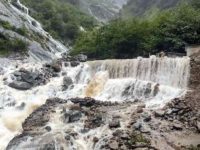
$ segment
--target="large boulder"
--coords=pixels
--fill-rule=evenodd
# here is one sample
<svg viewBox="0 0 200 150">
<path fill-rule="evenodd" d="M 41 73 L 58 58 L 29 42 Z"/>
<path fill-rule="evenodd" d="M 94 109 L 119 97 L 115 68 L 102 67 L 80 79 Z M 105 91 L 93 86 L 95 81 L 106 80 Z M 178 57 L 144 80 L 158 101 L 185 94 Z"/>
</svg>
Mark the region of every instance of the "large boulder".
<svg viewBox="0 0 200 150">
<path fill-rule="evenodd" d="M 12 80 L 11 83 L 9 80 L 8 86 L 9 86 L 16 89 L 21 90 L 27 90 L 33 87 L 35 87 L 47 83 L 48 79 L 54 75 L 48 70 L 43 69 L 43 68 L 39 71 L 40 70 L 35 70 L 33 71 L 27 70 L 23 68 L 20 69 L 10 74 L 10 76 Z M 5 83 L 7 83 L 6 81 Z"/>
<path fill-rule="evenodd" d="M 21 90 L 27 90 L 32 88 L 32 85 L 26 82 L 16 81 L 14 81 L 8 84 L 8 86 L 9 86 L 16 89 Z"/>
<path fill-rule="evenodd" d="M 56 72 L 60 72 L 62 69 L 62 65 L 60 61 L 53 61 L 53 62 L 45 64 L 45 67 L 52 69 L 52 71 Z"/>
<path fill-rule="evenodd" d="M 63 90 L 64 90 L 68 89 L 72 84 L 73 86 L 73 81 L 69 76 L 68 78 L 67 76 L 63 78 Z"/>
</svg>

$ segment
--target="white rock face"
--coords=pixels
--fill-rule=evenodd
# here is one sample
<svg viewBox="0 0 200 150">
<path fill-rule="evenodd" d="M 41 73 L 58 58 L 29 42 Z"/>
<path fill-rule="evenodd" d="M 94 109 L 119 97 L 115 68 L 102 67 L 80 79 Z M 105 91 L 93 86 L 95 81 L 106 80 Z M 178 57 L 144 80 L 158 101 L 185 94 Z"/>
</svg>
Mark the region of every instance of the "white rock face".
<svg viewBox="0 0 200 150">
<path fill-rule="evenodd" d="M 117 17 L 119 13 L 122 8 L 128 1 L 129 0 L 82 0 L 78 2 L 80 3 L 79 5 L 82 10 L 88 13 L 94 17 L 101 22 L 108 22 L 108 21 Z"/>
<path fill-rule="evenodd" d="M 0 1 L 0 20 L 8 22 L 13 26 L 16 28 L 20 28 L 25 27 L 31 36 L 27 37 L 20 35 L 17 33 L 11 30 L 7 30 L 2 27 L 0 27 L 0 33 L 5 34 L 12 38 L 17 38 L 27 42 L 29 45 L 28 49 L 29 49 L 28 55 L 29 54 L 29 59 L 36 61 L 49 61 L 59 56 L 59 54 L 68 50 L 66 47 L 59 42 L 54 39 L 43 29 L 41 24 L 36 20 L 30 16 L 29 16 L 28 12 L 28 8 L 22 4 L 21 4 L 19 0 L 15 1 L 16 0 L 10 1 Z"/>
</svg>

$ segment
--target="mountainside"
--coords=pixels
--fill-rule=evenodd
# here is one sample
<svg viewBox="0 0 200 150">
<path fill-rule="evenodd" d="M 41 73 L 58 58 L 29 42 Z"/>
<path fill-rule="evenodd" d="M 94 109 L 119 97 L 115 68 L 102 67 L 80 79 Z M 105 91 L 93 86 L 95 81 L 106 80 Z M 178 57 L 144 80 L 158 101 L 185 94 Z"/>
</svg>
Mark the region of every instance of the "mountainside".
<svg viewBox="0 0 200 150">
<path fill-rule="evenodd" d="M 124 6 L 121 13 L 122 17 L 126 17 L 125 18 L 133 16 L 141 16 L 146 14 L 150 15 L 154 11 L 166 9 L 176 6 L 179 2 L 184 1 L 182 0 L 151 0 L 129 0 L 127 4 L 127 5 Z"/>
<path fill-rule="evenodd" d="M 81 10 L 89 15 L 93 16 L 96 19 L 101 22 L 107 22 L 119 16 L 119 13 L 123 6 L 127 4 L 128 0 L 74 0 L 76 1 L 70 0 L 64 0 L 62 1 L 69 2 L 77 7 Z"/>
<path fill-rule="evenodd" d="M 18 1 L 13 1 L 9 2 L 4 0 L 5 1 L 0 1 L 0 44 L 1 42 L 0 49 L 0 54 L 16 54 L 16 52 L 22 52 L 26 55 L 28 54 L 33 59 L 41 61 L 46 61 L 54 59 L 56 57 L 55 54 L 58 53 L 63 52 L 67 50 L 68 49 L 59 42 L 55 40 L 44 30 L 43 29 L 39 22 L 36 21 L 36 20 L 29 16 L 28 12 L 28 8 L 27 8 Z"/>
<path fill-rule="evenodd" d="M 161 0 L 63 0 L 61 1 L 72 3 L 70 4 L 74 5 L 84 12 L 94 17 L 98 20 L 102 22 L 106 22 L 110 21 L 110 20 L 120 16 L 123 18 L 127 18 L 135 16 L 141 16 L 152 11 L 167 9 L 175 6 L 180 2 L 184 0 L 167 0 L 169 1 Z"/>
<path fill-rule="evenodd" d="M 80 31 L 80 29 L 82 30 L 86 30 L 93 27 L 95 23 L 94 19 L 91 17 L 85 14 L 75 7 L 68 2 L 61 0 L 22 0 L 21 2 L 27 6 L 30 10 L 30 15 L 36 19 L 41 22 L 45 30 L 49 32 L 52 36 L 58 39 L 64 43 L 69 44 L 73 43 L 73 41 L 78 35 Z"/>
</svg>

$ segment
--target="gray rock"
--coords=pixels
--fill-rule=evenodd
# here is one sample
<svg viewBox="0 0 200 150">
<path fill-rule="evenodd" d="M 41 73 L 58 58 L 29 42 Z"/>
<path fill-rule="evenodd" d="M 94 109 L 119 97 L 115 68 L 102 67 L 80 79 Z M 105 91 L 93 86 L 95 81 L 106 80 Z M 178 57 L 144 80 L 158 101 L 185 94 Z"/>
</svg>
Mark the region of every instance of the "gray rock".
<svg viewBox="0 0 200 150">
<path fill-rule="evenodd" d="M 119 147 L 119 143 L 116 141 L 110 141 L 109 145 L 108 143 L 109 148 L 114 149 L 112 150 L 117 150 Z"/>
<path fill-rule="evenodd" d="M 2 69 L 4 68 L 0 67 L 0 75 L 2 75 L 4 70 Z"/>
<path fill-rule="evenodd" d="M 71 138 L 70 135 L 66 135 L 65 138 L 66 141 L 70 141 Z"/>
<path fill-rule="evenodd" d="M 72 110 L 69 111 L 64 114 L 64 122 L 66 123 L 70 123 L 75 122 L 79 120 L 80 120 L 81 116 L 82 118 L 82 113 L 79 111 L 74 110 L 76 111 L 73 110 L 72 112 Z"/>
<path fill-rule="evenodd" d="M 80 55 L 76 55 L 75 58 L 76 60 L 82 62 L 86 62 L 88 58 L 87 57 L 87 56 L 83 54 L 78 54 Z"/>
<path fill-rule="evenodd" d="M 49 132 L 52 130 L 50 126 L 46 126 L 45 129 Z"/>
<path fill-rule="evenodd" d="M 182 130 L 183 128 L 183 126 L 179 123 L 174 123 L 173 125 L 173 129 L 176 130 Z"/>
<path fill-rule="evenodd" d="M 144 122 L 149 122 L 151 119 L 151 115 L 147 113 L 143 113 L 142 115 Z"/>
<path fill-rule="evenodd" d="M 197 121 L 197 129 L 200 133 L 200 121 Z"/>
<path fill-rule="evenodd" d="M 45 144 L 41 149 L 42 150 L 56 150 L 56 145 L 53 141 L 52 143 Z"/>
<path fill-rule="evenodd" d="M 25 108 L 26 104 L 27 103 L 22 102 L 20 106 L 17 107 L 17 109 L 22 110 Z"/>
<path fill-rule="evenodd" d="M 109 124 L 109 128 L 116 128 L 120 127 L 120 121 L 116 119 L 112 120 Z"/>
<path fill-rule="evenodd" d="M 142 113 L 144 108 L 147 106 L 145 104 L 141 104 L 137 106 L 136 112 L 138 113 Z"/>
<path fill-rule="evenodd" d="M 8 84 L 8 86 L 9 86 L 16 89 L 21 90 L 27 90 L 32 88 L 32 85 L 26 82 L 16 81 L 14 81 Z"/>
<path fill-rule="evenodd" d="M 54 61 L 56 62 L 52 62 L 50 65 L 52 69 L 56 72 L 60 72 L 62 68 L 61 62 L 60 64 L 58 61 Z"/>
<path fill-rule="evenodd" d="M 140 130 L 142 127 L 142 123 L 139 121 L 137 121 L 133 126 L 134 129 L 136 130 Z"/>
<path fill-rule="evenodd" d="M 72 61 L 70 62 L 71 66 L 71 67 L 75 67 L 79 65 L 81 63 L 78 61 Z"/>
<path fill-rule="evenodd" d="M 64 77 L 63 80 L 63 90 L 65 90 L 69 88 L 69 85 L 70 87 L 73 83 L 73 80 L 69 77 Z"/>
<path fill-rule="evenodd" d="M 178 121 L 176 120 L 173 122 L 173 126 L 172 126 L 174 130 L 182 130 L 183 129 L 183 125 Z"/>
<path fill-rule="evenodd" d="M 155 117 L 164 117 L 165 113 L 166 112 L 162 110 L 159 110 L 155 111 L 155 115 L 154 113 Z"/>
</svg>

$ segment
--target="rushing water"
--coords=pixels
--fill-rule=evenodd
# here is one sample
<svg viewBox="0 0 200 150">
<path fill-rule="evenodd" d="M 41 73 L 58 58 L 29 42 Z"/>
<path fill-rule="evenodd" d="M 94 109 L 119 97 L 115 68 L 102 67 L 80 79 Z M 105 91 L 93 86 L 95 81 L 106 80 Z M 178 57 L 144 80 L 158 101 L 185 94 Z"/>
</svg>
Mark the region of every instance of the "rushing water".
<svg viewBox="0 0 200 150">
<path fill-rule="evenodd" d="M 52 78 L 46 85 L 40 86 L 27 91 L 21 91 L 8 87 L 3 80 L 5 77 L 9 79 L 10 77 L 10 73 L 18 69 L 18 66 L 31 70 L 37 69 L 42 68 L 41 64 L 32 63 L 24 61 L 25 62 L 3 59 L 1 59 L 0 92 L 0 145 L 0 149 L 4 149 L 8 142 L 18 133 L 22 130 L 21 125 L 25 118 L 34 110 L 43 104 L 47 98 L 54 97 L 66 98 L 77 97 L 84 97 L 88 96 L 104 101 L 116 101 L 120 102 L 140 100 L 146 103 L 148 107 L 154 108 L 161 107 L 167 102 L 172 99 L 183 95 L 187 89 L 187 84 L 189 76 L 189 64 L 190 60 L 188 57 L 178 58 L 157 58 L 153 56 L 150 58 L 142 58 L 126 60 L 114 60 L 96 61 L 83 63 L 76 67 L 65 67 L 63 63 L 62 71 L 59 77 Z M 65 73 L 72 79 L 74 84 L 64 91 L 62 90 L 63 80 L 62 73 Z M 26 103 L 24 109 L 19 109 L 19 107 L 22 103 Z"/>
</svg>

